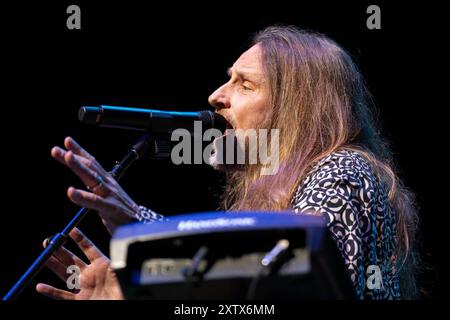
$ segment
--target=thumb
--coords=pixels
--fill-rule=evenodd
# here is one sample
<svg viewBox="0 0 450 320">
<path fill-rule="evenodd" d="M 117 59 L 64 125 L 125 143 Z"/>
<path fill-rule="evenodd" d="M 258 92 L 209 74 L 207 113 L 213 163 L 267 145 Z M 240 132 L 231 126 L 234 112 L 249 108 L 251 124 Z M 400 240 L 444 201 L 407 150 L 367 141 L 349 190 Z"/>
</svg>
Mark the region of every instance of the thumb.
<svg viewBox="0 0 450 320">
<path fill-rule="evenodd" d="M 43 248 L 46 248 L 51 241 L 52 237 L 49 237 L 45 239 L 44 240 L 42 244 Z"/>
</svg>

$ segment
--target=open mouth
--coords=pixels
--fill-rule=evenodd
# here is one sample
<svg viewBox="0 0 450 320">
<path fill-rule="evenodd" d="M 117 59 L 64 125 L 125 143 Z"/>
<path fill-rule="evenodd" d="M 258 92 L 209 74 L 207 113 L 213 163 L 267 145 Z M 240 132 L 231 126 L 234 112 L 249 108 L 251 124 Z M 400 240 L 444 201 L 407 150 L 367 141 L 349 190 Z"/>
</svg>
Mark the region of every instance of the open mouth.
<svg viewBox="0 0 450 320">
<path fill-rule="evenodd" d="M 235 127 L 233 121 L 227 117 L 220 113 L 216 112 L 216 114 L 220 115 L 225 121 L 225 130 L 231 129 L 235 129 L 233 128 Z"/>
</svg>

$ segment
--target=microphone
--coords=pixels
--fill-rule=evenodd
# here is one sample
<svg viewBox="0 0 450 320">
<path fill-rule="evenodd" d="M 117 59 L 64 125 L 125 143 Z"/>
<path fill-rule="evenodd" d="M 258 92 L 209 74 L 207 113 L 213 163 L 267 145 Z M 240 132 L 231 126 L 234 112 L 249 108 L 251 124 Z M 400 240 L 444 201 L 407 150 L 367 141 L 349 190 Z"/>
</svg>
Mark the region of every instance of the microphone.
<svg viewBox="0 0 450 320">
<path fill-rule="evenodd" d="M 84 106 L 79 109 L 78 117 L 81 122 L 91 124 L 95 124 L 101 127 L 120 128 L 141 131 L 147 131 L 158 134 L 169 134 L 174 130 L 180 128 L 187 129 L 190 133 L 194 133 L 194 121 L 201 121 L 202 126 L 202 130 L 213 129 L 217 129 L 224 132 L 228 125 L 224 117 L 214 112 L 210 111 L 183 112 L 175 111 L 166 111 L 115 106 L 110 106 L 102 105 L 97 107 L 91 106 Z"/>
</svg>

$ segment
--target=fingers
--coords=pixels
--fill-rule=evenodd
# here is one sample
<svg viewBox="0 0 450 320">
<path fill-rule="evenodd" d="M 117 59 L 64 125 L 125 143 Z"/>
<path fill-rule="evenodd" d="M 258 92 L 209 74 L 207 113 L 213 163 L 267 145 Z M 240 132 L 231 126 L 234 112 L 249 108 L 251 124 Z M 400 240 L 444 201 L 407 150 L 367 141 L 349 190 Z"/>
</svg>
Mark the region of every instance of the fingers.
<svg viewBox="0 0 450 320">
<path fill-rule="evenodd" d="M 108 174 L 95 159 L 91 160 L 87 159 L 75 154 L 69 150 L 63 154 L 65 164 L 76 174 L 84 181 L 82 182 L 92 181 L 96 182 L 97 175 L 101 175 L 106 177 Z"/>
<path fill-rule="evenodd" d="M 79 267 L 82 271 L 86 266 L 87 268 L 87 264 L 77 256 L 69 250 L 64 247 L 61 247 L 57 250 L 56 250 L 52 257 L 56 258 L 62 265 L 65 269 L 69 266 L 71 265 L 75 265 Z M 48 243 L 46 238 L 46 240 L 44 240 L 43 246 L 46 247 Z"/>
<path fill-rule="evenodd" d="M 51 153 L 52 157 L 56 159 L 59 162 L 69 167 L 86 185 L 91 186 L 97 184 L 97 176 L 100 175 L 106 178 L 108 174 L 100 164 L 88 153 L 75 142 L 72 138 L 69 137 L 65 139 L 65 145 L 68 151 L 65 150 L 59 147 L 52 148 Z"/>
<path fill-rule="evenodd" d="M 70 232 L 70 236 L 83 252 L 86 256 L 91 262 L 99 258 L 104 257 L 104 256 L 100 250 L 77 228 L 75 228 Z"/>
<path fill-rule="evenodd" d="M 92 156 L 79 145 L 74 139 L 70 137 L 66 137 L 64 141 L 64 146 L 69 150 L 70 150 L 76 154 L 88 159 L 94 159 L 94 157 Z"/>
<path fill-rule="evenodd" d="M 51 150 L 51 156 L 59 162 L 65 165 L 66 165 L 64 158 L 65 153 L 66 151 L 59 147 L 53 147 Z"/>
<path fill-rule="evenodd" d="M 93 193 L 71 187 L 68 187 L 67 195 L 71 201 L 78 205 L 78 206 L 90 208 L 100 212 L 107 211 L 113 211 L 117 209 L 113 206 L 102 197 Z"/>
<path fill-rule="evenodd" d="M 75 154 L 71 151 L 65 151 L 58 147 L 54 147 L 51 152 L 53 157 L 61 163 L 69 167 L 82 181 L 86 185 L 92 187 L 99 184 L 98 176 L 101 176 L 103 180 L 101 187 L 99 187 L 97 193 L 105 195 L 109 189 L 108 187 L 109 175 L 104 169 L 100 167 L 100 165 L 85 159 Z"/>
<path fill-rule="evenodd" d="M 57 259 L 53 256 L 51 256 L 47 261 L 45 265 L 61 279 L 62 281 L 66 282 L 70 274 L 67 273 L 67 266 L 62 263 Z"/>
<path fill-rule="evenodd" d="M 76 155 L 71 151 L 67 151 L 64 156 L 64 160 L 68 167 L 82 180 L 85 185 L 89 186 L 93 186 L 97 184 L 98 175 L 102 175 L 101 170 L 94 165 L 96 164 L 92 162 L 88 164 L 85 159 L 83 162 L 82 158 Z"/>
<path fill-rule="evenodd" d="M 114 199 L 107 200 L 99 195 L 82 190 L 70 187 L 67 192 L 69 199 L 76 204 L 82 207 L 92 208 L 98 212 L 102 219 L 106 219 L 111 225 L 107 229 L 111 229 L 112 225 L 117 224 L 121 225 L 122 224 L 128 223 L 133 219 L 129 218 L 133 216 L 134 210 L 131 204 L 117 204 Z"/>
<path fill-rule="evenodd" d="M 76 295 L 73 293 L 64 290 L 58 289 L 52 286 L 40 283 L 36 285 L 36 291 L 50 298 L 61 300 L 75 300 Z"/>
</svg>

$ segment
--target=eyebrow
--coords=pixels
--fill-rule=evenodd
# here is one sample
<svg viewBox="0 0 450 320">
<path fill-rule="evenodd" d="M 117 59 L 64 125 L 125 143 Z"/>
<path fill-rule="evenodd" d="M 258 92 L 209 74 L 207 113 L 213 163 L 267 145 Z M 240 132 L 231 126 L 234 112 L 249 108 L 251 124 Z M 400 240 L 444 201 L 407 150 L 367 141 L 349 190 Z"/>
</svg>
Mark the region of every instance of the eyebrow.
<svg viewBox="0 0 450 320">
<path fill-rule="evenodd" d="M 246 78 L 248 77 L 253 78 L 249 80 L 256 80 L 261 81 L 262 76 L 263 75 L 259 73 L 245 72 L 241 70 L 237 69 L 235 69 L 236 74 L 240 77 L 242 78 Z M 233 67 L 229 67 L 227 70 L 227 74 L 231 77 L 232 75 Z"/>
</svg>

